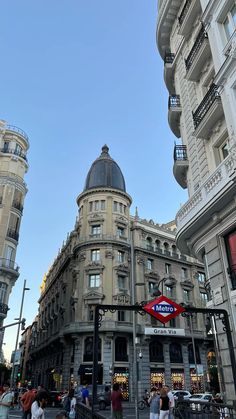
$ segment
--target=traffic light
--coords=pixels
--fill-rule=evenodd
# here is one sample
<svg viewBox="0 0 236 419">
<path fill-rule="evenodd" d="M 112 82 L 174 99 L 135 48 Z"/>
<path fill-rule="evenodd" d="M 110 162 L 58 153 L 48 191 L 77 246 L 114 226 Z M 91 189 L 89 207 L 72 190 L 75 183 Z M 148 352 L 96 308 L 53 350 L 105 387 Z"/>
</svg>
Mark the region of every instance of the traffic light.
<svg viewBox="0 0 236 419">
<path fill-rule="evenodd" d="M 21 375 L 21 370 L 20 366 L 18 366 L 17 373 L 17 381 L 20 381 Z"/>
<path fill-rule="evenodd" d="M 25 325 L 26 319 L 24 318 L 22 318 L 21 323 L 21 330 L 25 330 Z"/>
</svg>

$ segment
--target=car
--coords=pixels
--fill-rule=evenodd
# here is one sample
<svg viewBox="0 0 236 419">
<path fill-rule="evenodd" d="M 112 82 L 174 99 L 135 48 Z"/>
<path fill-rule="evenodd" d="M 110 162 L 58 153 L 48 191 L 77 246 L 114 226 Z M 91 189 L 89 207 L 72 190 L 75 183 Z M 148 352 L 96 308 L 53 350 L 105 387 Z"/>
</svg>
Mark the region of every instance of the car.
<svg viewBox="0 0 236 419">
<path fill-rule="evenodd" d="M 58 391 L 49 391 L 48 394 L 48 401 L 47 405 L 53 407 L 62 407 L 62 393 Z"/>
<path fill-rule="evenodd" d="M 187 400 L 190 402 L 194 402 L 190 404 L 192 410 L 205 410 L 210 407 L 206 405 L 214 400 L 212 394 L 208 393 L 196 393 L 198 394 L 194 394 Z M 201 402 L 199 404 L 195 402 Z"/>
<path fill-rule="evenodd" d="M 177 400 L 182 399 L 186 400 L 190 398 L 192 396 L 190 392 L 186 390 L 176 390 L 172 391 L 173 396 L 174 394 L 174 399 Z"/>
</svg>

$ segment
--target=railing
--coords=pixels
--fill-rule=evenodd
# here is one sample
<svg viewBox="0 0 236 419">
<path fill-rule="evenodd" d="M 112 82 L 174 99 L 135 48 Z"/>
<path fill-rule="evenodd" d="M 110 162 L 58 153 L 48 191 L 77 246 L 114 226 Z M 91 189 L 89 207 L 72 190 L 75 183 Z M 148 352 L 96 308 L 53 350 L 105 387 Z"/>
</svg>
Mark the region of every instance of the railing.
<svg viewBox="0 0 236 419">
<path fill-rule="evenodd" d="M 180 95 L 170 95 L 169 97 L 168 106 L 169 110 L 171 108 L 176 108 L 181 106 L 180 101 Z"/>
<path fill-rule="evenodd" d="M 204 41 L 204 40 L 208 38 L 208 35 L 203 25 L 199 33 L 191 50 L 186 60 L 185 61 L 186 69 L 189 70 L 194 60 Z"/>
<path fill-rule="evenodd" d="M 187 147 L 184 145 L 175 145 L 174 150 L 174 161 L 184 161 L 188 159 L 187 156 Z"/>
<path fill-rule="evenodd" d="M 29 140 L 27 134 L 21 129 L 15 126 L 11 125 L 6 125 L 6 129 L 10 131 L 12 131 L 21 135 L 27 142 L 28 144 Z"/>
<path fill-rule="evenodd" d="M 178 399 L 175 404 L 175 408 L 174 410 L 175 416 L 180 418 L 189 419 L 194 417 L 208 419 L 214 419 L 225 418 L 236 419 L 236 412 L 232 405 L 227 405 L 223 403 L 210 402 L 207 399 L 203 401 L 199 400 L 190 401 L 190 399 L 184 400 Z M 211 400 L 211 396 L 209 393 L 209 400 Z"/>
<path fill-rule="evenodd" d="M 9 228 L 7 232 L 7 236 L 17 241 L 18 241 L 19 237 L 19 233 L 18 232 L 14 230 Z"/>
<path fill-rule="evenodd" d="M 195 112 L 193 112 L 193 118 L 195 130 L 201 122 L 212 105 L 216 100 L 220 98 L 220 95 L 218 91 L 218 86 L 214 84 L 212 84 L 209 90 Z"/>
<path fill-rule="evenodd" d="M 0 314 L 7 314 L 7 313 L 9 309 L 7 304 L 1 303 L 0 304 Z"/>
<path fill-rule="evenodd" d="M 14 261 L 4 258 L 0 258 L 0 268 L 2 267 L 7 268 L 14 269 L 12 270 L 19 271 L 19 267 Z"/>
<path fill-rule="evenodd" d="M 12 206 L 12 207 L 18 209 L 21 213 L 23 211 L 23 207 L 21 203 L 17 201 L 13 201 Z"/>
<path fill-rule="evenodd" d="M 77 403 L 76 406 L 76 419 L 103 419 L 106 417 L 102 415 L 101 412 L 96 411 L 92 411 L 91 408 L 81 403 Z"/>
<path fill-rule="evenodd" d="M 16 149 L 10 149 L 7 147 L 3 148 L 0 151 L 3 153 L 9 154 L 13 154 L 24 159 L 26 162 L 27 160 L 27 158 L 25 153 L 21 151 L 19 151 Z"/>
<path fill-rule="evenodd" d="M 167 64 L 172 64 L 175 58 L 175 54 L 173 53 L 168 53 L 166 52 L 164 59 L 164 63 Z"/>
<path fill-rule="evenodd" d="M 185 18 L 185 16 L 186 16 L 191 4 L 191 1 L 193 0 L 187 0 L 183 8 L 179 17 L 178 18 L 179 23 L 181 26 L 183 22 Z"/>
</svg>

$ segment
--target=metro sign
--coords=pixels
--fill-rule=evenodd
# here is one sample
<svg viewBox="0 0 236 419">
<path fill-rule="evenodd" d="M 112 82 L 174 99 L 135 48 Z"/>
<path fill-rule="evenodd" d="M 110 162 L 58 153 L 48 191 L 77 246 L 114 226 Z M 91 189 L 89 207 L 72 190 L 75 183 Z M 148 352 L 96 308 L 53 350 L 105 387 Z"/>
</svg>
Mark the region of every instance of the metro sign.
<svg viewBox="0 0 236 419">
<path fill-rule="evenodd" d="M 153 300 L 141 308 L 148 313 L 153 317 L 154 317 L 163 323 L 166 323 L 183 312 L 185 308 L 177 304 L 176 303 L 165 296 L 161 296 Z"/>
</svg>

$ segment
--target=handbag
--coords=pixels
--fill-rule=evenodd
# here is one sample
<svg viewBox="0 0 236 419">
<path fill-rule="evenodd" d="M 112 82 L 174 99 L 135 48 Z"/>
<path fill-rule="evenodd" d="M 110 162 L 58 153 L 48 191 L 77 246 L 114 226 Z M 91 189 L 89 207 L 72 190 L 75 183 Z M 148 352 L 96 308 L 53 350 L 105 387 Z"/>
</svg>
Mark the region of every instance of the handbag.
<svg viewBox="0 0 236 419">
<path fill-rule="evenodd" d="M 75 419 L 75 410 L 76 409 L 72 408 L 69 413 L 69 419 Z"/>
</svg>

